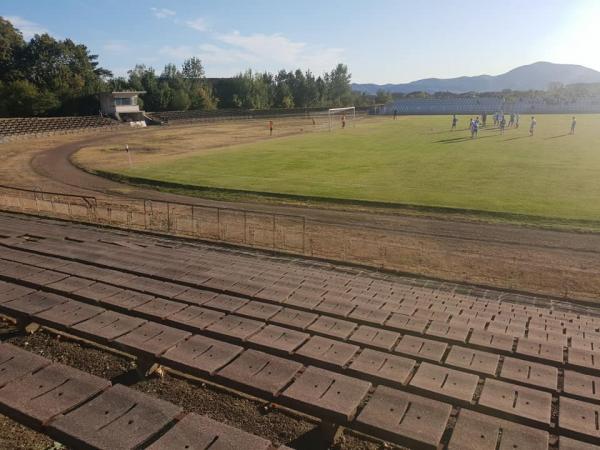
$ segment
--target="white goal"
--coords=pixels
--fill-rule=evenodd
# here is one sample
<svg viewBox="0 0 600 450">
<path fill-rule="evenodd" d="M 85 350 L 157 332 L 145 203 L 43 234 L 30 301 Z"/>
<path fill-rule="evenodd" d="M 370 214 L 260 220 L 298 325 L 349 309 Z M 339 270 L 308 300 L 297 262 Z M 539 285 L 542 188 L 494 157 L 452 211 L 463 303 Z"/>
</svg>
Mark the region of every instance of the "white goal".
<svg viewBox="0 0 600 450">
<path fill-rule="evenodd" d="M 355 107 L 344 107 L 342 108 L 332 108 L 328 110 L 329 124 L 329 129 L 330 131 L 335 127 L 345 128 L 351 120 L 352 125 L 355 125 L 356 118 L 356 114 Z"/>
</svg>

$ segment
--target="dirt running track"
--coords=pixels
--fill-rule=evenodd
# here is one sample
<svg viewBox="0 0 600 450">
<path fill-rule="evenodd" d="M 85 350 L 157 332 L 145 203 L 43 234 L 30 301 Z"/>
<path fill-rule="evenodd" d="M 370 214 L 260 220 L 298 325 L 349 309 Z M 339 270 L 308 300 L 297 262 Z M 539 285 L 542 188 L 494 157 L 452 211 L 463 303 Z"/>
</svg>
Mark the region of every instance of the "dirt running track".
<svg viewBox="0 0 600 450">
<path fill-rule="evenodd" d="M 80 147 L 102 143 L 101 136 L 56 145 L 40 151 L 20 153 L 13 157 L 24 159 L 17 164 L 20 179 L 27 181 L 27 187 L 31 187 L 30 179 L 41 189 L 97 196 L 121 196 L 259 211 L 301 215 L 323 224 L 351 225 L 379 233 L 393 232 L 398 245 L 406 248 L 401 268 L 404 272 L 444 279 L 595 301 L 600 300 L 600 234 L 557 231 L 505 224 L 491 224 L 438 217 L 343 211 L 290 206 L 222 202 L 166 193 L 122 184 L 84 172 L 70 163 L 70 158 Z"/>
</svg>

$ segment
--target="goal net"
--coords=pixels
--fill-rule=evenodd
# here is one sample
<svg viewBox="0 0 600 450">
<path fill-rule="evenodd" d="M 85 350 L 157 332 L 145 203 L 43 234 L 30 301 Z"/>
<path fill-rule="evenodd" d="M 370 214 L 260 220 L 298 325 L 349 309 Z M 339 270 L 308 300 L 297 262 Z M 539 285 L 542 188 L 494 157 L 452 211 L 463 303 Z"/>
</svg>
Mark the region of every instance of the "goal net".
<svg viewBox="0 0 600 450">
<path fill-rule="evenodd" d="M 330 131 L 335 128 L 344 128 L 350 125 L 354 126 L 356 119 L 356 114 L 355 107 L 346 107 L 342 108 L 332 108 L 328 110 L 329 126 Z"/>
</svg>

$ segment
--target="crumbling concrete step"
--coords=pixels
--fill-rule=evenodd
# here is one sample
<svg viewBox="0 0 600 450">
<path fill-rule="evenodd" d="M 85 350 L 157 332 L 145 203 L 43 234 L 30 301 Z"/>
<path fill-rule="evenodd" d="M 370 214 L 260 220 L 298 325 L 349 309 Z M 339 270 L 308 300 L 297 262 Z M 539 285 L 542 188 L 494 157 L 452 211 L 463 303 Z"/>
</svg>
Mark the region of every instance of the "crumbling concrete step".
<svg viewBox="0 0 600 450">
<path fill-rule="evenodd" d="M 564 362 L 564 350 L 562 346 L 549 343 L 543 343 L 527 339 L 521 338 L 518 340 L 516 352 L 519 355 L 523 355 L 543 362 L 548 361 L 562 365 Z"/>
<path fill-rule="evenodd" d="M 498 366 L 500 358 L 498 354 L 476 350 L 469 348 L 453 345 L 451 348 L 449 353 L 445 360 L 445 364 L 452 366 L 487 375 L 495 376 Z"/>
<path fill-rule="evenodd" d="M 600 405 L 581 401 L 561 396 L 559 400 L 559 409 L 560 413 L 558 423 L 561 434 L 566 434 L 589 442 L 596 443 L 600 442 Z"/>
<path fill-rule="evenodd" d="M 112 306 L 124 311 L 132 310 L 156 299 L 157 298 L 150 295 L 127 290 L 124 290 L 112 296 L 104 298 L 98 301 L 101 305 L 105 305 L 108 307 Z"/>
<path fill-rule="evenodd" d="M 106 311 L 102 308 L 76 301 L 68 301 L 49 309 L 36 314 L 35 315 L 35 320 L 43 324 L 47 324 L 49 323 L 54 326 L 59 325 L 63 327 L 70 327 L 90 319 Z"/>
<path fill-rule="evenodd" d="M 186 373 L 205 375 L 212 375 L 230 362 L 235 358 L 243 351 L 242 347 L 203 336 L 198 335 L 194 335 L 178 344 L 164 353 L 160 359 L 164 364 Z"/>
<path fill-rule="evenodd" d="M 384 386 L 379 386 L 371 398 L 356 419 L 356 426 L 365 432 L 382 437 L 387 440 L 406 446 L 418 448 L 436 449 L 440 447 L 442 438 L 452 411 L 451 405 L 397 390 Z"/>
<path fill-rule="evenodd" d="M 282 390 L 292 381 L 303 366 L 299 363 L 261 352 L 253 350 L 247 350 L 217 373 L 217 378 L 226 384 L 232 385 L 236 387 L 241 387 L 242 390 L 263 396 L 272 397 L 277 397 Z"/>
<path fill-rule="evenodd" d="M 472 402 L 480 378 L 476 375 L 424 362 L 419 367 L 409 385 L 422 391 L 427 395 L 432 397 L 441 396 L 447 399 L 456 400 L 467 403 Z"/>
<path fill-rule="evenodd" d="M 266 321 L 278 313 L 283 307 L 275 305 L 253 301 L 251 301 L 236 311 L 236 314 L 254 319 Z"/>
<path fill-rule="evenodd" d="M 468 328 L 459 326 L 453 326 L 443 322 L 436 321 L 432 321 L 424 334 L 428 335 L 462 343 L 466 343 L 467 338 L 470 330 Z"/>
<path fill-rule="evenodd" d="M 344 423 L 353 419 L 359 405 L 370 389 L 371 383 L 335 373 L 315 367 L 310 366 L 280 395 L 280 400 L 295 408 L 334 422 Z"/>
<path fill-rule="evenodd" d="M 385 323 L 386 326 L 393 329 L 402 331 L 406 331 L 421 334 L 423 334 L 429 322 L 427 319 L 419 318 L 397 313 L 393 313 L 390 317 Z"/>
<path fill-rule="evenodd" d="M 600 351 L 594 351 L 571 348 L 569 348 L 568 351 L 567 361 L 569 366 L 585 371 L 598 374 L 600 371 Z"/>
<path fill-rule="evenodd" d="M 226 314 L 213 310 L 196 306 L 188 306 L 188 307 L 169 316 L 164 321 L 177 327 L 181 327 L 189 330 L 193 332 L 201 331 L 221 319 Z"/>
<path fill-rule="evenodd" d="M 540 388 L 551 391 L 557 391 L 558 387 L 558 370 L 556 367 L 515 358 L 505 356 L 501 371 L 500 377 L 509 380 Z"/>
<path fill-rule="evenodd" d="M 310 338 L 309 334 L 274 325 L 267 325 L 267 326 L 249 338 L 248 337 L 248 342 L 254 344 L 272 352 L 280 352 L 286 354 L 291 354 L 305 342 Z"/>
<path fill-rule="evenodd" d="M 172 428 L 155 442 L 146 449 L 151 450 L 171 450 L 178 449 L 201 450 L 225 450 L 229 449 L 266 450 L 271 449 L 271 442 L 265 439 L 213 420 L 207 417 L 192 413 L 187 415 Z"/>
<path fill-rule="evenodd" d="M 383 350 L 391 351 L 400 337 L 400 333 L 370 326 L 365 325 L 361 325 L 351 336 L 348 341 L 365 346 Z"/>
<path fill-rule="evenodd" d="M 166 318 L 183 310 L 187 305 L 183 303 L 159 298 L 156 298 L 152 300 L 132 309 L 138 314 L 153 320 L 163 320 Z"/>
<path fill-rule="evenodd" d="M 406 385 L 416 365 L 415 360 L 399 356 L 370 349 L 364 349 L 352 362 L 348 368 L 349 372 L 357 375 L 362 378 L 393 385 Z"/>
<path fill-rule="evenodd" d="M 13 381 L 19 379 L 36 371 L 50 364 L 49 360 L 30 352 L 28 352 L 10 344 L 4 344 L 0 343 L 0 388 Z"/>
<path fill-rule="evenodd" d="M 586 374 L 569 370 L 564 371 L 563 389 L 564 393 L 570 396 L 577 397 L 585 401 L 594 402 L 600 402 L 600 377 Z"/>
<path fill-rule="evenodd" d="M 364 305 L 359 305 L 352 311 L 348 317 L 349 319 L 354 320 L 360 323 L 365 323 L 377 325 L 382 326 L 390 315 L 390 311 L 385 311 L 375 307 Z"/>
<path fill-rule="evenodd" d="M 259 331 L 265 326 L 264 322 L 233 315 L 226 315 L 207 327 L 206 330 L 220 336 L 220 338 L 225 337 L 234 341 L 244 341 Z"/>
<path fill-rule="evenodd" d="M 57 415 L 68 411 L 84 402 L 110 386 L 110 382 L 58 363 L 54 363 L 24 377 L 7 384 L 0 391 L 0 410 L 3 414 L 13 417 L 17 417 L 20 422 L 33 426 L 43 425 Z"/>
<path fill-rule="evenodd" d="M 35 291 L 34 289 L 2 281 L 0 285 L 0 304 L 8 302 L 15 299 L 29 294 Z"/>
<path fill-rule="evenodd" d="M 461 409 L 448 446 L 448 450 L 512 450 L 516 449 L 537 450 L 548 450 L 549 442 L 549 432 L 529 427 L 512 422 L 488 416 L 466 409 Z"/>
<path fill-rule="evenodd" d="M 600 450 L 600 445 L 595 445 L 588 443 L 575 440 L 567 437 L 561 436 L 559 439 L 559 450 Z"/>
<path fill-rule="evenodd" d="M 16 318 L 26 318 L 64 303 L 68 301 L 68 299 L 54 294 L 41 292 L 34 292 L 4 303 L 0 304 L 0 311 Z"/>
<path fill-rule="evenodd" d="M 118 338 L 114 342 L 124 351 L 137 356 L 150 357 L 154 358 L 160 355 L 169 349 L 175 346 L 181 341 L 192 335 L 190 333 L 174 328 L 162 325 L 152 322 L 147 322 L 141 326 Z"/>
<path fill-rule="evenodd" d="M 95 342 L 104 343 L 111 341 L 121 336 L 130 332 L 144 324 L 145 320 L 112 311 L 104 311 L 104 312 L 89 319 L 73 326 L 73 328 L 80 336 L 91 340 Z"/>
<path fill-rule="evenodd" d="M 360 348 L 358 346 L 319 336 L 313 336 L 301 347 L 295 353 L 302 358 L 317 365 L 327 367 L 345 367 Z"/>
<path fill-rule="evenodd" d="M 441 361 L 449 345 L 443 342 L 435 341 L 405 334 L 395 348 L 395 352 L 403 354 L 437 362 Z"/>
<path fill-rule="evenodd" d="M 319 316 L 315 322 L 309 326 L 307 330 L 315 333 L 332 337 L 343 340 L 346 340 L 354 331 L 357 325 L 357 323 L 326 316 Z"/>
<path fill-rule="evenodd" d="M 157 435 L 182 412 L 182 408 L 162 400 L 157 399 L 120 385 L 116 385 L 110 388 L 97 397 L 78 408 L 56 419 L 48 426 L 53 436 L 65 444 L 74 448 L 113 449 L 131 449 L 140 447 L 152 437 Z"/>
<path fill-rule="evenodd" d="M 552 395 L 550 393 L 492 379 L 488 378 L 485 382 L 478 404 L 483 407 L 488 408 L 500 415 L 512 418 L 518 417 L 524 422 L 548 427 L 551 423 Z"/>
<path fill-rule="evenodd" d="M 304 311 L 300 311 L 292 308 L 283 308 L 282 310 L 270 319 L 270 322 L 280 325 L 302 330 L 306 330 L 318 317 L 318 315 L 314 313 Z"/>
</svg>

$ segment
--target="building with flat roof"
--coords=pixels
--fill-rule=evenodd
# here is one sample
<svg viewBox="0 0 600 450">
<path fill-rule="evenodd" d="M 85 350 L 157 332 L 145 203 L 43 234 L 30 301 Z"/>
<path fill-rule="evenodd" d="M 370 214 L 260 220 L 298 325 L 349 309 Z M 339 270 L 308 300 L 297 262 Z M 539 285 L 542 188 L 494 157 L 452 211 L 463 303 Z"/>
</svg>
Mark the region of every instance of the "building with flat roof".
<svg viewBox="0 0 600 450">
<path fill-rule="evenodd" d="M 145 91 L 116 91 L 114 92 L 105 92 L 99 94 L 100 105 L 102 114 L 107 116 L 114 117 L 115 119 L 127 122 L 135 122 L 144 121 L 144 111 L 140 110 L 138 102 L 138 96 L 145 93 Z"/>
</svg>

